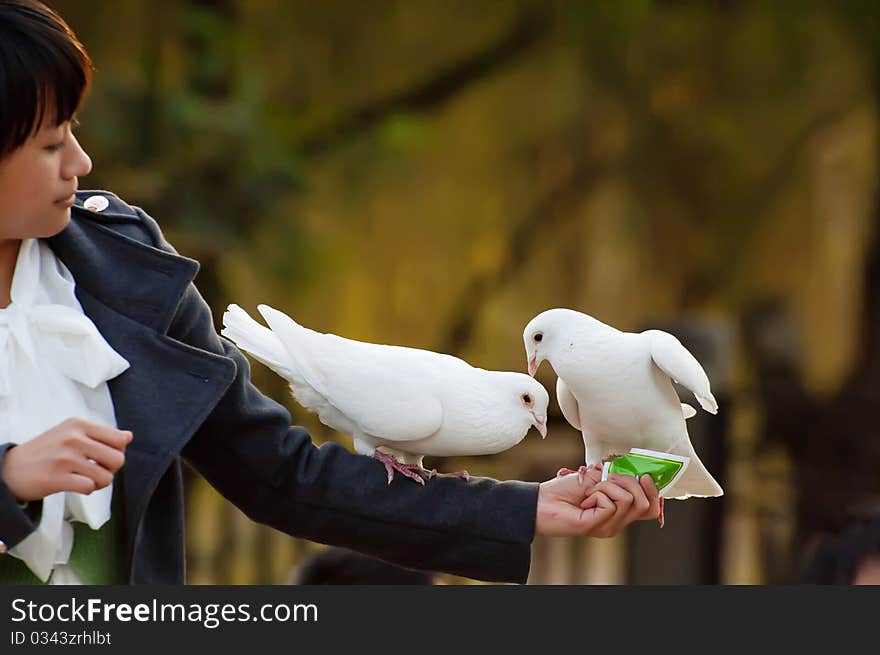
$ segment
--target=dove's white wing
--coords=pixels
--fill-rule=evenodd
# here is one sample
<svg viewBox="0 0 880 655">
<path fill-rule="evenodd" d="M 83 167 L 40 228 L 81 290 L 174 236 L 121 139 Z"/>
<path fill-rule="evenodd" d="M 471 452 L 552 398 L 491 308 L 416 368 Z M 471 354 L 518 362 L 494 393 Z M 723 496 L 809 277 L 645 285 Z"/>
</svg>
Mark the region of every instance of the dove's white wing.
<svg viewBox="0 0 880 655">
<path fill-rule="evenodd" d="M 672 335 L 656 329 L 641 333 L 650 339 L 650 349 L 652 358 L 655 364 L 675 381 L 693 392 L 703 409 L 713 414 L 717 413 L 718 405 L 710 390 L 710 382 L 703 368 L 690 352 Z"/>
<path fill-rule="evenodd" d="M 329 404 L 356 425 L 363 433 L 392 441 L 408 441 L 426 438 L 438 431 L 443 421 L 443 407 L 441 402 L 424 381 L 432 375 L 429 367 L 420 367 L 418 360 L 424 357 L 425 351 L 367 344 L 330 334 L 322 334 L 301 326 L 284 313 L 261 304 L 258 309 L 312 388 L 326 399 Z M 407 361 L 408 353 L 415 362 Z"/>
<path fill-rule="evenodd" d="M 563 415 L 569 423 L 577 430 L 581 430 L 581 423 L 578 402 L 570 390 L 566 382 L 560 376 L 557 380 L 556 390 L 558 402 Z"/>
</svg>

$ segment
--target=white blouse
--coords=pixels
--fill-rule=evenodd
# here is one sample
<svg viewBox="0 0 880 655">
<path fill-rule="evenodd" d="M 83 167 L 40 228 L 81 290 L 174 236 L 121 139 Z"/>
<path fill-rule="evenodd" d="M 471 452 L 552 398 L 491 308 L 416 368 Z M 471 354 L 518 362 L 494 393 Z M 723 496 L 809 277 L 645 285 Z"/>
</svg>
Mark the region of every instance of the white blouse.
<svg viewBox="0 0 880 655">
<path fill-rule="evenodd" d="M 129 363 L 113 350 L 83 311 L 74 293 L 75 283 L 69 271 L 44 242 L 36 239 L 22 240 L 11 286 L 11 304 L 0 310 L 0 441 L 22 444 L 69 418 L 76 417 L 117 428 L 114 409 L 107 382 L 129 368 Z M 83 521 L 97 530 L 111 517 L 112 485 L 87 495 L 71 492 L 60 492 L 44 498 L 40 523 L 35 531 L 8 552 L 22 559 L 37 577 L 50 584 L 80 584 L 80 579 L 67 564 L 73 545 L 73 529 L 69 521 Z"/>
</svg>

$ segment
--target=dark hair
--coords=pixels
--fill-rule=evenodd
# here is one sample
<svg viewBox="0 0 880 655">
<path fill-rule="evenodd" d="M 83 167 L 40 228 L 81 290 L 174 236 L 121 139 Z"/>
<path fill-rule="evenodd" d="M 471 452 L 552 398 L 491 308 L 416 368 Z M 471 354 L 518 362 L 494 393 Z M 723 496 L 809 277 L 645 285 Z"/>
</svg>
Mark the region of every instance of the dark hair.
<svg viewBox="0 0 880 655">
<path fill-rule="evenodd" d="M 329 547 L 318 551 L 307 558 L 290 578 L 290 584 L 307 585 L 433 585 L 433 573 L 407 569 L 347 549 L 336 547 Z"/>
<path fill-rule="evenodd" d="M 85 49 L 65 22 L 55 12 L 36 0 L 0 0 L 0 104 L 0 159 L 20 147 L 43 123 L 44 118 L 55 121 L 56 126 L 70 120 L 76 112 L 89 86 L 92 67 L 91 61 Z"/>
<path fill-rule="evenodd" d="M 880 556 L 880 515 L 866 520 L 855 522 L 851 525 L 839 536 L 827 536 L 819 542 L 811 554 L 802 572 L 801 581 L 808 584 L 822 584 L 847 585 L 852 583 L 859 567 L 868 558 Z"/>
</svg>

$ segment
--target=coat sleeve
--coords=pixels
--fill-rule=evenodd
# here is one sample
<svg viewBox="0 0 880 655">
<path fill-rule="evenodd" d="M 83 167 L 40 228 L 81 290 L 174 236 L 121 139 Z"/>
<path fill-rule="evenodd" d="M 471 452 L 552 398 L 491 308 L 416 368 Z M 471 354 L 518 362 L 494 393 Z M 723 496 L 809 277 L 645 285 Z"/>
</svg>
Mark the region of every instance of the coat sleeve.
<svg viewBox="0 0 880 655">
<path fill-rule="evenodd" d="M 435 478 L 422 487 L 398 475 L 389 486 L 383 464 L 332 443 L 317 448 L 304 428 L 291 425 L 291 416 L 283 406 L 260 393 L 250 381 L 250 366 L 240 351 L 229 341 L 217 334 L 210 309 L 194 286 L 190 285 L 177 311 L 168 336 L 232 359 L 237 367 L 236 377 L 220 402 L 184 449 L 182 456 L 222 494 L 253 519 L 292 535 L 327 544 L 342 546 L 407 567 L 445 572 L 482 580 L 524 583 L 528 576 L 537 509 L 538 484 L 515 481 L 501 482 L 485 478 Z M 158 247 L 173 251 L 150 217 L 143 215 Z"/>
<path fill-rule="evenodd" d="M 38 527 L 42 506 L 42 501 L 36 501 L 25 504 L 20 504 L 0 476 L 0 540 L 3 544 L 0 548 L 0 554 L 13 547 L 24 539 Z M 0 471 L 1 471 L 6 452 L 15 445 L 11 443 L 0 444 Z"/>
</svg>

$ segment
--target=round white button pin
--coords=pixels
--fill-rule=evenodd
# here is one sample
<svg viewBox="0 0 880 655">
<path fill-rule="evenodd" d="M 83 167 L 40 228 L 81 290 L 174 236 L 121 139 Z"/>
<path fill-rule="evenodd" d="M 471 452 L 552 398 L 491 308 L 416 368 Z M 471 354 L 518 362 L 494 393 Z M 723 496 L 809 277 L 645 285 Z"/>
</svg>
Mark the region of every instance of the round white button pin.
<svg viewBox="0 0 880 655">
<path fill-rule="evenodd" d="M 85 208 L 91 211 L 99 212 L 105 210 L 109 205 L 109 201 L 105 196 L 95 195 L 86 199 L 84 203 Z"/>
</svg>

